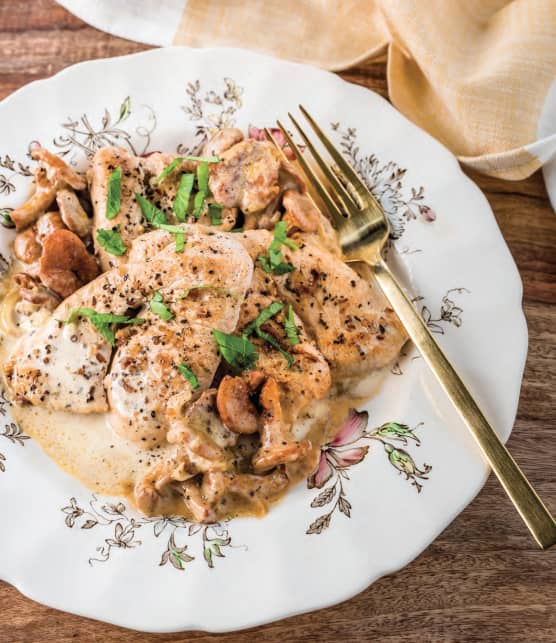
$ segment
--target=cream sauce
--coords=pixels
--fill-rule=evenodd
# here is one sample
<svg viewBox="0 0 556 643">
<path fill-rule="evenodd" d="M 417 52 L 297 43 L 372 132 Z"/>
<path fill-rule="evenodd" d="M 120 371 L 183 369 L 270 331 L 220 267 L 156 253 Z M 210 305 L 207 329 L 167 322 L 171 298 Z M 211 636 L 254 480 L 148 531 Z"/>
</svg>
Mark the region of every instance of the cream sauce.
<svg viewBox="0 0 556 643">
<path fill-rule="evenodd" d="M 49 410 L 43 407 L 13 404 L 11 408 L 12 415 L 24 431 L 38 442 L 43 450 L 65 471 L 96 493 L 125 497 L 134 506 L 133 490 L 136 482 L 142 479 L 150 468 L 171 454 L 174 447 L 166 443 L 151 449 L 145 449 L 121 438 L 110 426 L 107 413 L 81 414 Z M 295 484 L 306 478 L 316 466 L 321 446 L 334 436 L 351 408 L 360 406 L 377 392 L 389 369 L 385 368 L 363 377 L 334 384 L 327 399 L 316 401 L 301 414 L 294 428 L 294 439 L 310 438 L 313 448 L 305 460 L 287 466 L 290 483 L 284 492 L 272 500 L 277 501 Z M 0 364 L 6 364 L 24 327 L 28 333 L 29 321 L 44 323 L 44 317 L 25 321 L 25 325 L 16 323 L 14 316 L 14 300 L 9 275 L 0 285 L 0 293 L 10 293 L 0 301 L 0 318 L 3 322 L 0 329 Z M 244 504 L 240 501 L 227 505 L 230 515 L 249 514 Z M 177 498 L 171 512 L 189 517 L 183 504 Z M 2 386 L 9 397 L 9 391 L 2 371 Z"/>
</svg>

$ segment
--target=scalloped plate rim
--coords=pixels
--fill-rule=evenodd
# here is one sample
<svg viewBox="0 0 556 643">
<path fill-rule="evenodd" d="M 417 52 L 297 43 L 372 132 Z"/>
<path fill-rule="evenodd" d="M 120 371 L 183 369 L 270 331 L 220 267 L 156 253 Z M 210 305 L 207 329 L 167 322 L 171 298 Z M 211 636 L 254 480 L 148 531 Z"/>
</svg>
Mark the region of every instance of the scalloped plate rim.
<svg viewBox="0 0 556 643">
<path fill-rule="evenodd" d="M 400 563 L 372 574 L 361 581 L 352 583 L 353 588 L 326 601 L 320 600 L 308 601 L 297 610 L 286 612 L 276 609 L 274 615 L 246 621 L 229 626 L 209 627 L 206 623 L 188 624 L 178 628 L 174 627 L 166 628 L 159 626 L 151 628 L 141 627 L 142 631 L 164 633 L 195 630 L 217 633 L 229 632 L 254 627 L 280 619 L 287 618 L 314 610 L 326 608 L 348 600 L 364 590 L 380 578 L 400 570 L 426 549 L 435 539 L 463 510 L 473 500 L 483 487 L 491 471 L 486 468 L 482 478 L 474 485 L 471 495 L 457 505 L 451 512 L 435 525 L 434 534 L 427 542 L 421 541 L 410 550 Z M 193 51 L 202 55 L 223 54 L 230 50 L 257 59 L 261 62 L 277 63 L 301 69 L 309 69 L 322 75 L 335 78 L 339 86 L 344 84 L 356 87 L 362 93 L 371 92 L 366 88 L 354 85 L 330 73 L 311 66 L 293 62 L 279 60 L 270 56 L 233 47 L 214 47 L 201 49 L 173 46 L 120 56 L 80 62 L 61 70 L 51 77 L 34 81 L 20 88 L 0 102 L 0 110 L 21 96 L 29 89 L 47 85 L 53 81 L 63 80 L 66 75 L 81 71 L 89 66 L 101 66 L 107 63 L 115 64 L 119 61 L 153 56 L 169 50 Z M 523 341 L 520 346 L 513 345 L 513 350 L 521 354 L 521 363 L 520 376 L 516 386 L 519 390 L 527 355 L 527 328 L 522 306 L 523 287 L 519 273 L 514 263 L 516 279 L 511 279 L 512 296 L 506 298 L 506 308 L 521 317 L 515 321 L 521 328 L 523 335 Z M 506 245 L 486 198 L 473 182 L 461 169 L 450 151 L 424 131 L 420 130 L 446 158 L 450 157 L 459 180 L 472 187 L 482 195 L 485 205 L 491 211 L 492 220 L 498 231 L 501 243 Z M 3 574 L 0 569 L 0 577 L 16 587 L 21 593 L 38 602 L 63 611 L 68 609 L 56 601 L 51 602 L 40 596 L 26 583 Z M 121 619 L 108 617 L 87 609 L 81 610 L 71 609 L 71 613 L 120 626 L 134 629 L 136 626 Z M 518 398 L 515 403 L 514 419 L 517 411 Z M 397 116 L 407 121 L 406 117 L 397 112 Z M 381 101 L 388 102 L 379 95 L 375 94 Z M 504 436 L 504 442 L 509 438 L 510 433 Z"/>
</svg>

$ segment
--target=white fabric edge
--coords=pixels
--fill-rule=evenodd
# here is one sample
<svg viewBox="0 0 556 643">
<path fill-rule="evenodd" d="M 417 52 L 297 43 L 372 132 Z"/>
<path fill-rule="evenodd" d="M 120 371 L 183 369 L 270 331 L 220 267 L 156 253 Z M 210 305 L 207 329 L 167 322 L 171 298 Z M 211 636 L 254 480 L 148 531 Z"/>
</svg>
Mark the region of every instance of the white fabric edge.
<svg viewBox="0 0 556 643">
<path fill-rule="evenodd" d="M 539 139 L 546 138 L 547 145 L 545 151 L 546 157 L 542 159 L 539 154 L 535 153 L 543 163 L 543 174 L 547 191 L 554 211 L 556 212 L 556 77 L 555 77 L 547 93 L 539 121 L 537 131 L 537 135 Z"/>
<path fill-rule="evenodd" d="M 98 29 L 126 39 L 151 45 L 162 46 L 171 45 L 180 22 L 188 0 L 57 0 L 59 4 L 79 18 Z"/>
</svg>

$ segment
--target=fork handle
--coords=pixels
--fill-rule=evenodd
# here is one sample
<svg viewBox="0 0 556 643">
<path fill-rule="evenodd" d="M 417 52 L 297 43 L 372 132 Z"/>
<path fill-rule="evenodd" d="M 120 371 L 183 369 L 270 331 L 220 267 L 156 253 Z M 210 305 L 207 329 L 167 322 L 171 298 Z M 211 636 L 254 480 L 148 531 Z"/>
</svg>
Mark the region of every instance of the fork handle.
<svg viewBox="0 0 556 643">
<path fill-rule="evenodd" d="M 499 480 L 540 547 L 547 549 L 556 543 L 556 522 L 515 461 L 486 419 L 463 382 L 431 334 L 422 318 L 405 294 L 383 259 L 368 262 L 379 284 L 418 350 L 435 375 L 475 439 Z"/>
</svg>

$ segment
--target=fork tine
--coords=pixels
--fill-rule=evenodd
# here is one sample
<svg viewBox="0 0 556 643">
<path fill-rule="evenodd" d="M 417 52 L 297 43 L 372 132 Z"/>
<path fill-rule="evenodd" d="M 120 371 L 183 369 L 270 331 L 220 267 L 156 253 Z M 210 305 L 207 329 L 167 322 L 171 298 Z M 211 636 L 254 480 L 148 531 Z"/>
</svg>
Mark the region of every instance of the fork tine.
<svg viewBox="0 0 556 643">
<path fill-rule="evenodd" d="M 280 121 L 278 119 L 277 124 L 295 155 L 303 170 L 308 177 L 329 211 L 335 223 L 339 226 L 344 220 L 344 216 L 325 188 L 320 180 L 309 165 L 296 144 Z"/>
<path fill-rule="evenodd" d="M 273 144 L 281 156 L 283 160 L 288 161 L 288 160 L 283 150 L 277 142 L 269 128 L 265 127 L 264 130 L 267 140 Z"/>
<path fill-rule="evenodd" d="M 355 202 L 353 198 L 349 193 L 333 171 L 322 157 L 296 120 L 292 114 L 288 112 L 288 116 L 303 139 L 316 162 L 321 170 L 336 192 L 336 196 L 341 202 L 347 213 L 354 208 L 359 208 L 359 204 Z"/>
<path fill-rule="evenodd" d="M 315 121 L 303 106 L 299 105 L 298 107 L 319 139 L 327 150 L 340 170 L 361 196 L 374 198 L 370 191 L 354 170 L 347 162 L 342 155 L 332 143 Z"/>
</svg>

